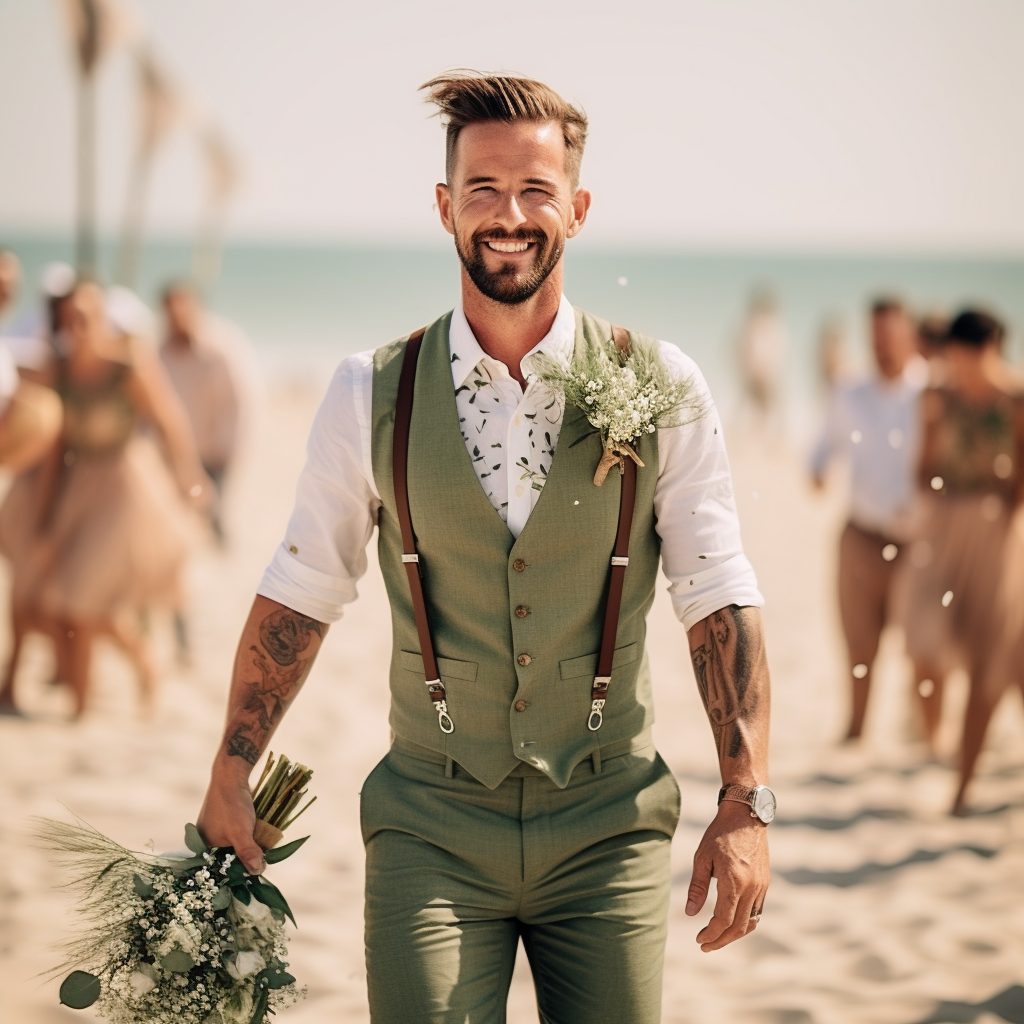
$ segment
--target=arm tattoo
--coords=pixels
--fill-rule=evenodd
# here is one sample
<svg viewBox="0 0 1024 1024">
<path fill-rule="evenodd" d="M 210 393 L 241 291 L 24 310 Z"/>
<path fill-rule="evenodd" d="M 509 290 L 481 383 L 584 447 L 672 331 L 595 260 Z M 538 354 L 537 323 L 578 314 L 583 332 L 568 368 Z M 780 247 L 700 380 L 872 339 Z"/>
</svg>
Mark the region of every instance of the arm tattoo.
<svg viewBox="0 0 1024 1024">
<path fill-rule="evenodd" d="M 323 627 L 320 622 L 287 609 L 279 609 L 266 617 L 259 626 L 260 646 L 251 645 L 252 664 L 260 678 L 246 682 L 246 698 L 241 710 L 243 721 L 239 722 L 227 741 L 227 754 L 241 757 L 251 765 L 256 765 L 266 738 L 283 715 L 291 697 L 311 666 L 312 656 L 300 657 L 308 648 L 314 635 L 323 637 Z"/>
<path fill-rule="evenodd" d="M 764 667 L 765 655 L 761 634 L 742 607 L 730 606 L 714 613 L 703 621 L 703 637 L 697 636 L 691 654 L 697 683 L 714 735 L 719 758 L 737 758 L 745 748 L 744 721 L 756 712 L 760 699 L 758 688 L 750 686 L 753 679 Z"/>
</svg>

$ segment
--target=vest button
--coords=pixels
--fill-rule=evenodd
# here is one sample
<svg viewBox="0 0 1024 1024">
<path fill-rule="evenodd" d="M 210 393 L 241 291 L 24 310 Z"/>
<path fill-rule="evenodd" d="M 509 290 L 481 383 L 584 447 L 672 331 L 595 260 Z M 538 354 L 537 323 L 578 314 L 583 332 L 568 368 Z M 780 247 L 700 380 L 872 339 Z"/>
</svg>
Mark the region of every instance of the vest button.
<svg viewBox="0 0 1024 1024">
<path fill-rule="evenodd" d="M 517 712 L 524 712 L 527 707 L 527 702 L 521 699 L 517 700 L 514 706 Z"/>
<path fill-rule="evenodd" d="M 517 572 L 522 572 L 526 569 L 526 564 L 524 560 L 520 559 L 513 560 L 513 569 Z"/>
<path fill-rule="evenodd" d="M 515 610 L 515 615 L 519 618 L 525 618 L 529 614 L 530 610 L 527 606 L 523 605 L 518 605 Z"/>
<path fill-rule="evenodd" d="M 533 659 L 529 654 L 524 653 L 517 656 L 517 661 L 520 666 L 527 666 L 531 663 Z"/>
</svg>

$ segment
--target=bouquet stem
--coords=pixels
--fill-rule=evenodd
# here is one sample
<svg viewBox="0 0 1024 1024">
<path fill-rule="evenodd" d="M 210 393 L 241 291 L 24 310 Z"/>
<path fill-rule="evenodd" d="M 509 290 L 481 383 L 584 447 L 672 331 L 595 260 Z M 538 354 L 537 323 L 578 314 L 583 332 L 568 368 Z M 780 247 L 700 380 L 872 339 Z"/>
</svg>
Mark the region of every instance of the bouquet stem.
<svg viewBox="0 0 1024 1024">
<path fill-rule="evenodd" d="M 295 810 L 306 794 L 306 787 L 313 773 L 305 766 L 297 763 L 293 764 L 283 754 L 275 760 L 274 753 L 270 752 L 259 781 L 253 791 L 253 801 L 257 820 L 254 835 L 255 841 L 265 850 L 271 849 L 281 841 L 284 830 L 296 820 L 317 798 L 311 798 L 301 809 Z"/>
</svg>

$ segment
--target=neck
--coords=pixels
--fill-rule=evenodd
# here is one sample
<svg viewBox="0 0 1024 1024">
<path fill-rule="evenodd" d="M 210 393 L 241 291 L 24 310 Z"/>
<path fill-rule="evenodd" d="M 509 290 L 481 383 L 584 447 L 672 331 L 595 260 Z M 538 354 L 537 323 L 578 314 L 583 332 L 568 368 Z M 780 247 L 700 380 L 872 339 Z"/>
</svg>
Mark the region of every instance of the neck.
<svg viewBox="0 0 1024 1024">
<path fill-rule="evenodd" d="M 561 299 L 563 276 L 560 261 L 535 294 L 523 303 L 510 305 L 492 300 L 479 291 L 463 268 L 461 272 L 461 284 L 463 309 L 473 333 L 484 352 L 505 364 L 511 375 L 525 390 L 526 382 L 521 372 L 520 364 L 523 357 L 549 333 L 557 315 Z"/>
</svg>

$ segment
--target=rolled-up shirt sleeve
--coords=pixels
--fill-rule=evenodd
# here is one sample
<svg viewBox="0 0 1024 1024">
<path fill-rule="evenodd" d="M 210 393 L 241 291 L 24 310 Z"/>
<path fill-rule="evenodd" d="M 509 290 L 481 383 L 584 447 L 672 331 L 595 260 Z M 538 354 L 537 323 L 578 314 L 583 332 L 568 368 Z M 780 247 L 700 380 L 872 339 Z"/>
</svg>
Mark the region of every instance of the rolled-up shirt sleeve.
<svg viewBox="0 0 1024 1024">
<path fill-rule="evenodd" d="M 375 526 L 380 500 L 373 482 L 369 451 L 369 418 L 372 378 L 372 351 L 345 359 L 336 372 L 314 420 L 307 445 L 307 460 L 297 485 L 295 505 L 284 537 L 258 587 L 258 593 L 324 623 L 340 619 L 344 605 L 357 598 L 357 583 L 367 569 L 366 548 Z"/>
<path fill-rule="evenodd" d="M 730 605 L 764 606 L 754 571 L 743 551 L 732 480 L 721 422 L 704 379 L 695 363 L 675 346 L 661 342 L 662 360 L 674 375 L 691 378 L 701 408 L 684 425 L 661 428 L 658 433 L 659 455 L 659 476 L 654 498 L 657 531 L 662 543 L 662 568 L 668 579 L 674 610 L 686 630 L 717 610 Z"/>
</svg>

